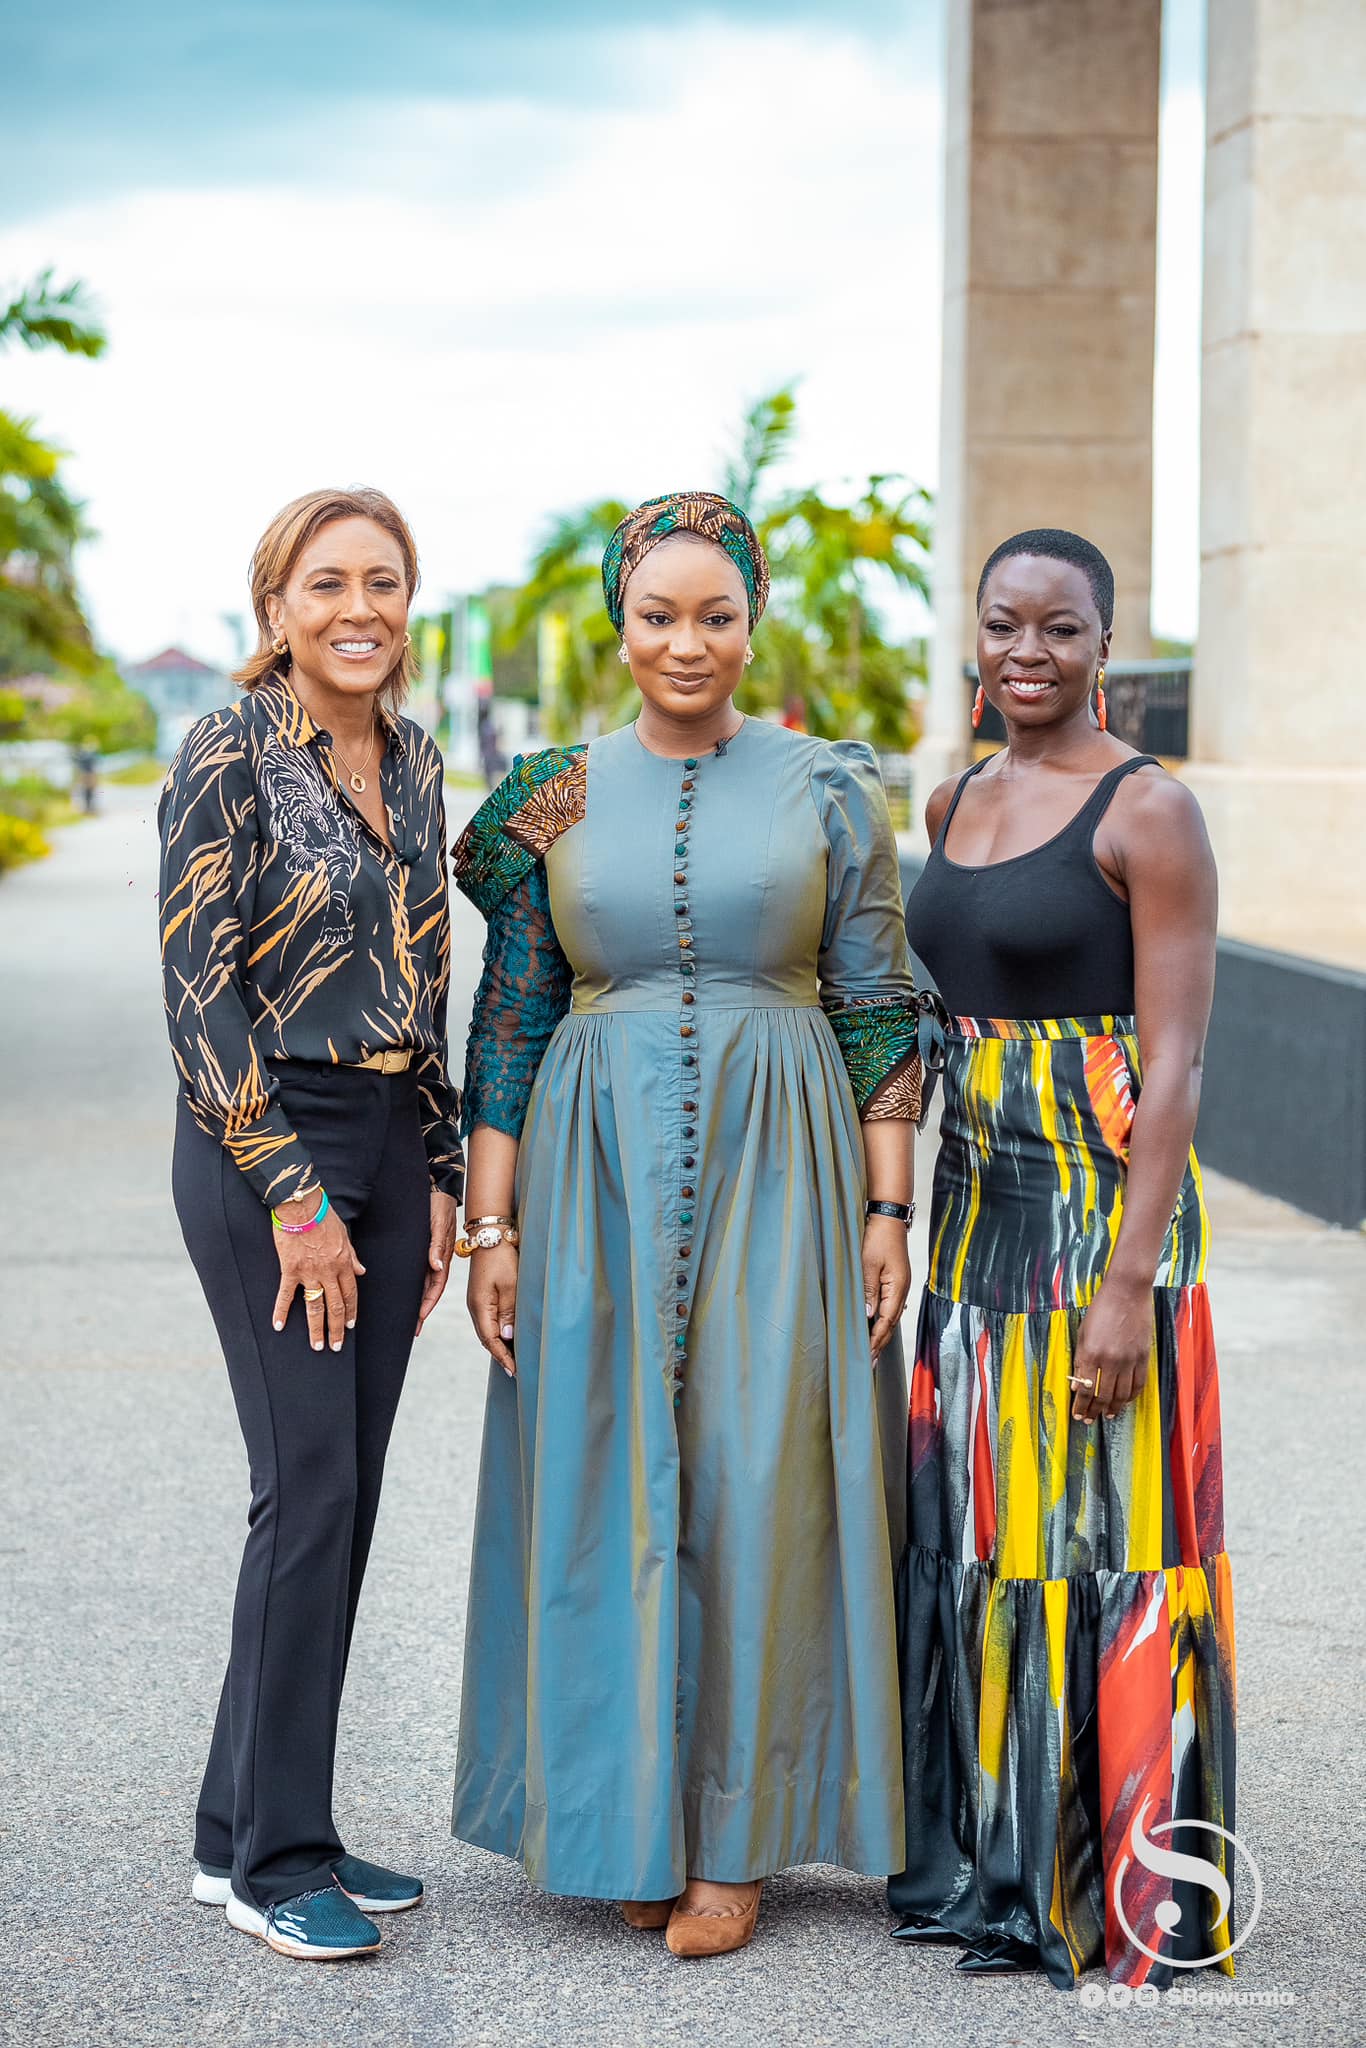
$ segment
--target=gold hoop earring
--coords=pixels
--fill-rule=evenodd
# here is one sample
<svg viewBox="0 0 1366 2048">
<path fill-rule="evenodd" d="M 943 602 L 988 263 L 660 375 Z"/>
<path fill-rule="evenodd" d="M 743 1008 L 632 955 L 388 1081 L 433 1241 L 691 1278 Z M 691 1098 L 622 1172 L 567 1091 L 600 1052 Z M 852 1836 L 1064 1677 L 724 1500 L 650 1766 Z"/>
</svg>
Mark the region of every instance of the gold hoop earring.
<svg viewBox="0 0 1366 2048">
<path fill-rule="evenodd" d="M 618 653 L 618 657 L 619 662 L 626 666 L 629 662 L 629 656 L 628 651 L 624 643 L 619 648 Z"/>
<path fill-rule="evenodd" d="M 271 645 L 271 651 L 277 656 L 285 656 L 289 651 L 288 643 L 283 637 L 277 635 Z"/>
<path fill-rule="evenodd" d="M 755 658 L 753 647 L 747 647 L 745 655 L 745 664 L 748 665 L 752 664 Z"/>
<path fill-rule="evenodd" d="M 403 644 L 405 648 L 411 647 L 412 642 L 410 632 L 405 631 Z"/>
</svg>

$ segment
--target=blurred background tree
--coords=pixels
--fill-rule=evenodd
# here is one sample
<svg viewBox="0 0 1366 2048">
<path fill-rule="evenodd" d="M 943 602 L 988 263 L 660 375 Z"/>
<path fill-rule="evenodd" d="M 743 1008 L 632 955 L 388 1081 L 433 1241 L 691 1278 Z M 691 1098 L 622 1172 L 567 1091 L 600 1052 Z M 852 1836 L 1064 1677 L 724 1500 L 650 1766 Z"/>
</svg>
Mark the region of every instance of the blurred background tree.
<svg viewBox="0 0 1366 2048">
<path fill-rule="evenodd" d="M 922 645 L 890 635 L 882 606 L 894 591 L 928 598 L 930 494 L 890 474 L 869 475 L 851 504 L 841 504 L 812 485 L 785 493 L 772 490 L 772 472 L 788 458 L 797 432 L 797 399 L 790 384 L 761 399 L 746 413 L 720 486 L 751 517 L 770 557 L 772 596 L 738 700 L 747 712 L 772 713 L 821 737 L 864 737 L 882 750 L 906 751 L 920 734 L 918 695 L 925 673 Z M 635 692 L 617 657 L 617 640 L 603 608 L 598 572 L 603 548 L 629 507 L 621 500 L 605 500 L 557 518 L 532 564 L 527 582 L 510 595 L 499 636 L 509 646 L 534 627 L 540 636 L 543 704 L 550 737 L 567 741 L 623 722 L 630 716 Z"/>
<path fill-rule="evenodd" d="M 98 662 L 76 585 L 73 550 L 85 531 L 82 508 L 66 490 L 60 472 L 64 451 L 39 436 L 34 423 L 0 409 L 0 677 L 52 672 L 60 666 L 88 675 Z M 16 292 L 0 310 L 0 348 L 17 344 L 32 349 L 51 347 L 86 358 L 99 357 L 108 342 L 78 282 L 55 289 L 50 270 Z"/>
<path fill-rule="evenodd" d="M 593 726 L 620 723 L 615 714 L 629 680 L 616 658 L 617 638 L 604 609 L 600 578 L 600 559 L 610 537 L 630 508 L 622 501 L 608 499 L 557 518 L 534 559 L 527 582 L 508 594 L 495 627 L 496 644 L 507 652 L 533 630 L 538 634 L 542 700 L 551 737 L 573 741 Z"/>
</svg>

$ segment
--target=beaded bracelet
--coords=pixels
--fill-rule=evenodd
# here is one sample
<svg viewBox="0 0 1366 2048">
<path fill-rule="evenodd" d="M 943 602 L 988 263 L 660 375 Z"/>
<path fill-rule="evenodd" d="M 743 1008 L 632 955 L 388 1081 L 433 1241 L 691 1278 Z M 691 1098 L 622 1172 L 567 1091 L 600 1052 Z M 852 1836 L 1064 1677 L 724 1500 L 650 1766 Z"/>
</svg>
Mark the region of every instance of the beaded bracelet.
<svg viewBox="0 0 1366 2048">
<path fill-rule="evenodd" d="M 290 1224 L 282 1222 L 276 1210 L 271 1210 L 272 1223 L 277 1230 L 284 1234 L 303 1234 L 317 1227 L 330 1211 L 330 1204 L 328 1196 L 324 1189 L 319 1208 L 312 1218 L 297 1224 Z"/>
</svg>

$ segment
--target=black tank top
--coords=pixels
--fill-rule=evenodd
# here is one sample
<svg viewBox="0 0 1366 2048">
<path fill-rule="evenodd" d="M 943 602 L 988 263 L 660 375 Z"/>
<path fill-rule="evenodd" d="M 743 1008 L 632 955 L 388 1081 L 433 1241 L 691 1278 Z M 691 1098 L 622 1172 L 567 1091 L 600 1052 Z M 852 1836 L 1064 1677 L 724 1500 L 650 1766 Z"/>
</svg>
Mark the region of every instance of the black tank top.
<svg viewBox="0 0 1366 2048">
<path fill-rule="evenodd" d="M 968 868 L 945 857 L 946 836 L 968 780 L 987 763 L 982 762 L 961 777 L 925 867 L 909 897 L 906 921 L 910 945 L 928 970 L 951 1014 L 1019 1020 L 1133 1013 L 1135 998 L 1130 910 L 1105 879 L 1092 850 L 1095 830 L 1122 779 L 1156 760 L 1144 754 L 1105 773 L 1074 818 L 1040 847 L 988 865 Z"/>
</svg>

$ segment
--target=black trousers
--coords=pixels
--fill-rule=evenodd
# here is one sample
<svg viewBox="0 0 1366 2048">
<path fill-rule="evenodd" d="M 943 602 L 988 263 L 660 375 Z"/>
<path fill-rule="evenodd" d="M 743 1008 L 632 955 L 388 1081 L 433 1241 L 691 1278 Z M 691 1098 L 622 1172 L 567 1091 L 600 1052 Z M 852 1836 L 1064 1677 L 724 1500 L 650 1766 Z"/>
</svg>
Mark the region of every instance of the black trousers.
<svg viewBox="0 0 1366 2048">
<path fill-rule="evenodd" d="M 201 1862 L 232 1869 L 235 1890 L 261 1908 L 326 1884 L 344 1851 L 331 1817 L 334 1752 L 344 1673 L 379 1500 L 386 1452 L 414 1337 L 429 1245 L 430 1189 L 414 1076 L 272 1061 L 283 1102 L 367 1271 L 358 1281 L 357 1323 L 339 1353 L 310 1347 L 301 1295 L 296 1296 L 282 1333 L 271 1322 L 280 1273 L 269 1214 L 221 1145 L 198 1129 L 182 1099 L 178 1114 L 172 1185 L 182 1231 L 220 1337 L 250 1465 L 251 1501 L 232 1623 L 231 1651 L 197 1812 L 195 1855 Z"/>
</svg>

